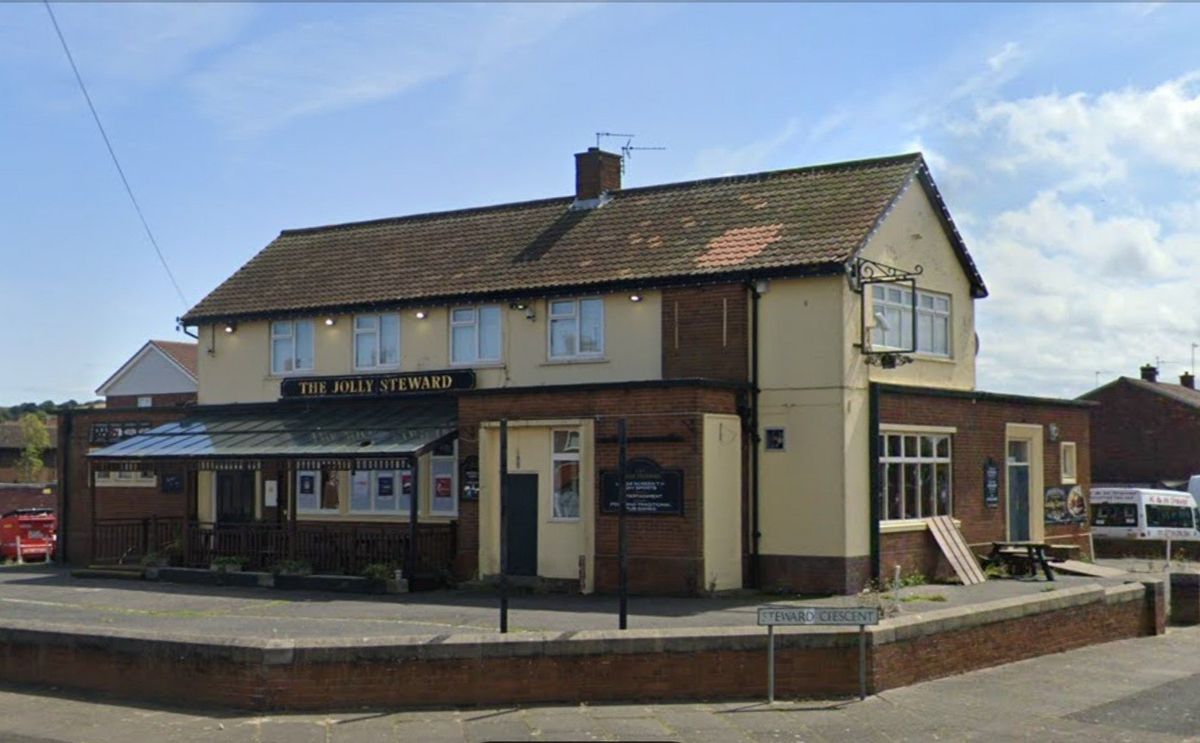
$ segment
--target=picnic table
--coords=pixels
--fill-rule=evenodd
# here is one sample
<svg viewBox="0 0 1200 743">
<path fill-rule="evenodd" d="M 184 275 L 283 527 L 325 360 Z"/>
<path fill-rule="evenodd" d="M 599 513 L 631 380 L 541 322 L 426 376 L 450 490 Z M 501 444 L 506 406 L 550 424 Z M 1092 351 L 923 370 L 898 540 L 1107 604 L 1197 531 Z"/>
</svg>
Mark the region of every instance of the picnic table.
<svg viewBox="0 0 1200 743">
<path fill-rule="evenodd" d="M 1047 543 L 1035 541 L 993 541 L 991 551 L 987 559 L 987 565 L 1012 562 L 1014 558 L 1024 557 L 1028 559 L 1032 571 L 1035 575 L 1039 565 L 1049 582 L 1055 580 L 1046 555 Z"/>
</svg>

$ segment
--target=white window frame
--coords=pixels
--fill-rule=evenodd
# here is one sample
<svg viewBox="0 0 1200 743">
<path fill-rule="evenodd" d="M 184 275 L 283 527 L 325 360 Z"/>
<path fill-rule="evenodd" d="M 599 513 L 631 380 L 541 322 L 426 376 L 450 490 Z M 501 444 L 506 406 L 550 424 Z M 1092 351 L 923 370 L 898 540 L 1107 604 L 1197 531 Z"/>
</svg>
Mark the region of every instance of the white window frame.
<svg viewBox="0 0 1200 743">
<path fill-rule="evenodd" d="M 445 455 L 430 455 L 428 484 L 429 516 L 440 516 L 457 517 L 459 510 L 457 441 L 455 441 L 452 453 Z M 449 461 L 451 477 L 451 498 L 453 502 L 452 510 L 439 510 L 435 508 L 435 499 L 434 495 L 436 490 L 434 461 L 445 463 Z"/>
<path fill-rule="evenodd" d="M 148 408 L 153 406 L 153 396 L 138 396 L 136 402 L 137 408 Z"/>
<path fill-rule="evenodd" d="M 321 470 L 305 470 L 296 472 L 296 477 L 294 482 L 297 513 L 318 514 L 337 514 L 341 513 L 340 504 L 342 500 L 340 490 L 340 473 L 334 471 L 333 476 L 339 479 L 339 507 L 332 509 L 322 508 L 324 483 Z M 303 507 L 300 503 L 300 486 L 301 476 L 310 475 L 314 477 L 316 501 L 317 505 L 316 509 Z"/>
<path fill-rule="evenodd" d="M 352 338 L 351 349 L 353 369 L 360 370 L 397 369 L 401 366 L 402 352 L 402 343 L 401 319 L 399 313 L 375 313 L 355 315 L 352 320 Z M 396 323 L 395 338 L 397 353 L 397 360 L 393 363 L 382 363 L 383 320 L 385 316 L 394 318 Z M 358 357 L 358 342 L 360 337 L 374 336 L 373 343 L 376 363 L 371 365 L 360 365 Z M 372 329 L 360 329 L 359 321 L 368 318 L 374 319 L 376 326 Z"/>
<path fill-rule="evenodd" d="M 498 364 L 502 362 L 503 356 L 503 325 L 504 315 L 500 305 L 452 306 L 450 310 L 449 337 L 450 361 L 452 366 L 470 366 L 482 364 Z M 493 309 L 497 312 L 500 321 L 497 325 L 497 355 L 493 357 L 487 357 L 482 354 L 483 340 L 481 313 L 485 309 Z M 467 359 L 459 359 L 455 358 L 456 347 L 454 341 L 454 332 L 456 328 L 473 328 L 475 337 L 473 358 Z M 466 311 L 471 312 L 471 320 L 455 320 L 455 313 Z"/>
<path fill-rule="evenodd" d="M 605 305 L 603 297 L 585 297 L 570 299 L 547 299 L 547 357 L 552 360 L 600 359 L 604 357 L 606 328 Z M 580 352 L 582 337 L 582 302 L 597 302 L 600 308 L 600 321 L 598 351 Z M 554 354 L 553 331 L 555 321 L 563 322 L 574 320 L 575 336 L 574 353 Z M 570 313 L 560 312 L 556 314 L 554 310 L 556 304 L 571 304 Z"/>
<path fill-rule="evenodd" d="M 870 332 L 871 349 L 878 350 L 913 348 L 916 355 L 940 358 L 952 358 L 953 353 L 952 330 L 952 295 L 916 289 L 916 322 L 914 331 L 912 289 L 886 284 L 873 284 L 872 288 L 871 305 L 872 317 L 877 313 L 891 313 L 895 319 L 891 320 L 894 332 L 899 333 L 899 343 L 888 343 L 885 337 L 887 332 L 879 324 L 877 318 Z M 945 332 L 945 350 L 933 348 L 934 337 L 927 338 L 929 346 L 922 349 L 922 319 L 928 319 L 931 336 L 935 336 L 934 330 L 935 324 L 944 322 Z M 888 291 L 899 292 L 899 300 L 887 299 Z M 905 334 L 916 332 L 911 344 L 905 342 Z M 939 300 L 945 300 L 945 310 L 937 307 Z M 929 306 L 923 306 L 926 299 Z"/>
<path fill-rule="evenodd" d="M 954 506 L 953 470 L 954 466 L 954 440 L 951 434 L 892 429 L 879 432 L 880 444 L 878 465 L 880 477 L 880 521 L 905 521 L 939 515 L 953 516 Z M 933 468 L 931 483 L 935 491 L 932 496 L 936 511 L 938 502 L 937 485 L 937 465 L 945 465 L 947 474 L 947 503 L 945 513 L 922 514 L 923 498 L 920 492 L 915 499 L 915 513 L 903 513 L 899 516 L 889 513 L 888 465 L 900 465 L 899 481 L 901 486 L 900 503 L 903 509 L 907 501 L 908 467 L 927 465 Z M 890 455 L 888 444 L 889 438 L 900 438 L 901 455 Z M 921 445 L 923 439 L 930 439 L 933 454 L 929 456 L 920 455 Z M 916 438 L 917 453 L 910 455 L 906 450 L 907 438 Z M 937 454 L 938 441 L 943 439 L 947 442 L 947 453 L 944 457 Z"/>
<path fill-rule="evenodd" d="M 135 487 L 142 488 L 157 487 L 158 479 L 153 471 L 129 471 L 119 470 L 117 471 L 99 471 L 95 473 L 96 480 L 95 484 L 97 488 L 116 487 Z"/>
<path fill-rule="evenodd" d="M 270 348 L 269 355 L 270 371 L 271 375 L 279 377 L 310 373 L 315 368 L 315 339 L 314 324 L 312 320 L 286 320 L 282 321 L 269 321 L 269 340 Z M 305 367 L 299 366 L 297 351 L 297 327 L 306 323 L 309 327 L 309 337 L 313 345 L 309 355 L 312 360 L 312 365 Z M 289 370 L 285 369 L 281 370 L 277 369 L 276 358 L 276 344 L 277 340 L 290 340 L 290 360 L 293 367 Z M 287 332 L 278 332 L 285 327 Z"/>
<path fill-rule="evenodd" d="M 1078 480 L 1078 470 L 1077 447 L 1076 443 L 1072 441 L 1062 441 L 1060 447 L 1060 462 L 1061 480 L 1062 484 L 1077 484 Z"/>
<path fill-rule="evenodd" d="M 561 516 L 557 514 L 557 502 L 554 479 L 556 472 L 556 468 L 559 463 L 576 463 L 578 473 L 582 475 L 581 455 L 583 444 L 581 429 L 575 428 L 557 428 L 550 431 L 551 468 L 550 472 L 551 498 L 550 521 L 568 523 L 579 522 L 582 516 L 582 503 L 583 493 L 581 477 L 577 478 L 576 484 L 577 490 L 577 514 L 573 516 Z M 576 438 L 578 445 L 575 452 L 555 452 L 555 436 L 558 432 L 567 434 L 569 442 L 572 433 Z"/>
<path fill-rule="evenodd" d="M 365 514 L 399 516 L 407 517 L 410 513 L 411 503 L 402 505 L 403 493 L 403 477 L 402 473 L 409 470 L 395 469 L 385 469 L 381 470 L 363 470 L 368 474 L 368 508 L 355 508 L 353 496 L 353 484 L 349 503 L 349 514 Z M 394 498 L 397 505 L 397 508 L 385 509 L 380 508 L 378 503 L 379 495 L 379 477 L 389 475 L 393 477 Z"/>
</svg>

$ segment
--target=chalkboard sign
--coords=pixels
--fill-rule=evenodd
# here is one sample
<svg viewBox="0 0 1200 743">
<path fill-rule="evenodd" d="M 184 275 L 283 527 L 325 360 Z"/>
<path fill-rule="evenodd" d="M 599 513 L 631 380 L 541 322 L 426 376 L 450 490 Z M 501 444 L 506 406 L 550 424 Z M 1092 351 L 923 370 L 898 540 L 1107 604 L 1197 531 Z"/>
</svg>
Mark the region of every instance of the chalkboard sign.
<svg viewBox="0 0 1200 743">
<path fill-rule="evenodd" d="M 478 456 L 468 456 L 462 461 L 460 473 L 460 501 L 477 501 L 479 497 L 479 469 Z"/>
<path fill-rule="evenodd" d="M 1000 469 L 993 459 L 988 459 L 984 465 L 984 488 L 985 504 L 987 507 L 998 508 L 999 504 L 1000 483 L 999 485 Z"/>
<path fill-rule="evenodd" d="M 628 461 L 626 471 L 626 513 L 633 515 L 683 515 L 683 474 L 681 470 L 664 470 L 652 459 L 639 458 Z M 618 472 L 609 470 L 601 473 L 602 499 L 602 510 L 607 513 L 618 513 L 619 507 Z"/>
</svg>

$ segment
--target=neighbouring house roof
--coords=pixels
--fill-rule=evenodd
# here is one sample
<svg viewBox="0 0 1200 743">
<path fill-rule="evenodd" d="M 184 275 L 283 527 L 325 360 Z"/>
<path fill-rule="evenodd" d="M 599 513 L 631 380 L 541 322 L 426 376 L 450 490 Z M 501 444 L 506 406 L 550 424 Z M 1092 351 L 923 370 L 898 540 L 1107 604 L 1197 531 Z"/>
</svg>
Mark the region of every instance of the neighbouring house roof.
<svg viewBox="0 0 1200 743">
<path fill-rule="evenodd" d="M 286 230 L 181 318 L 188 324 L 331 310 L 573 291 L 587 291 L 725 279 L 840 272 L 864 245 L 901 194 L 916 180 L 927 192 L 978 298 L 987 291 L 919 154 L 619 190 L 598 209 L 572 209 L 573 196 L 313 228 Z"/>
<path fill-rule="evenodd" d="M 21 430 L 19 421 L 11 421 L 9 422 L 0 422 L 0 449 L 23 449 L 25 442 Z M 49 448 L 56 449 L 57 435 L 56 422 L 51 421 L 46 423 L 50 444 Z"/>
<path fill-rule="evenodd" d="M 194 386 L 197 380 L 197 344 L 171 341 L 151 340 L 145 344 L 102 384 L 97 389 L 97 394 L 107 395 L 118 382 L 129 374 L 151 354 L 157 355 L 168 362 L 169 366 L 178 370 Z"/>
<path fill-rule="evenodd" d="M 265 458 L 352 458 L 357 460 L 419 454 L 457 431 L 457 409 L 455 401 L 431 398 L 394 402 L 323 404 L 318 407 L 300 406 L 200 409 L 181 420 L 165 424 L 88 454 L 98 460 L 154 460 Z"/>
<path fill-rule="evenodd" d="M 1142 379 L 1122 376 L 1117 379 L 1079 396 L 1084 399 L 1090 399 L 1109 388 L 1122 383 L 1172 399 L 1190 407 L 1200 409 L 1200 391 L 1177 384 L 1158 382 L 1150 382 Z"/>
</svg>

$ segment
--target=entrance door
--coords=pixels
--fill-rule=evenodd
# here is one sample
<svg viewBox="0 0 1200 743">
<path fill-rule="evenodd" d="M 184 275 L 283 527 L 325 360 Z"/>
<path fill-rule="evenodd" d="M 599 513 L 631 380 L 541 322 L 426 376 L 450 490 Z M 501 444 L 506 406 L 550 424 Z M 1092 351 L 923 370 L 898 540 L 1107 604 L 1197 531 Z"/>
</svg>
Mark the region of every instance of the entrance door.
<svg viewBox="0 0 1200 743">
<path fill-rule="evenodd" d="M 538 476 L 534 474 L 508 474 L 507 479 L 507 491 L 506 495 L 508 523 L 507 543 L 506 547 L 508 563 L 507 568 L 509 575 L 537 576 L 538 550 Z"/>
<path fill-rule="evenodd" d="M 236 471 L 234 472 L 216 472 L 216 520 L 218 524 L 248 523 L 254 520 L 254 471 Z"/>
<path fill-rule="evenodd" d="M 1009 539 L 1015 541 L 1025 541 L 1031 539 L 1030 519 L 1030 442 L 1026 440 L 1008 440 L 1007 466 L 1009 533 Z"/>
</svg>

